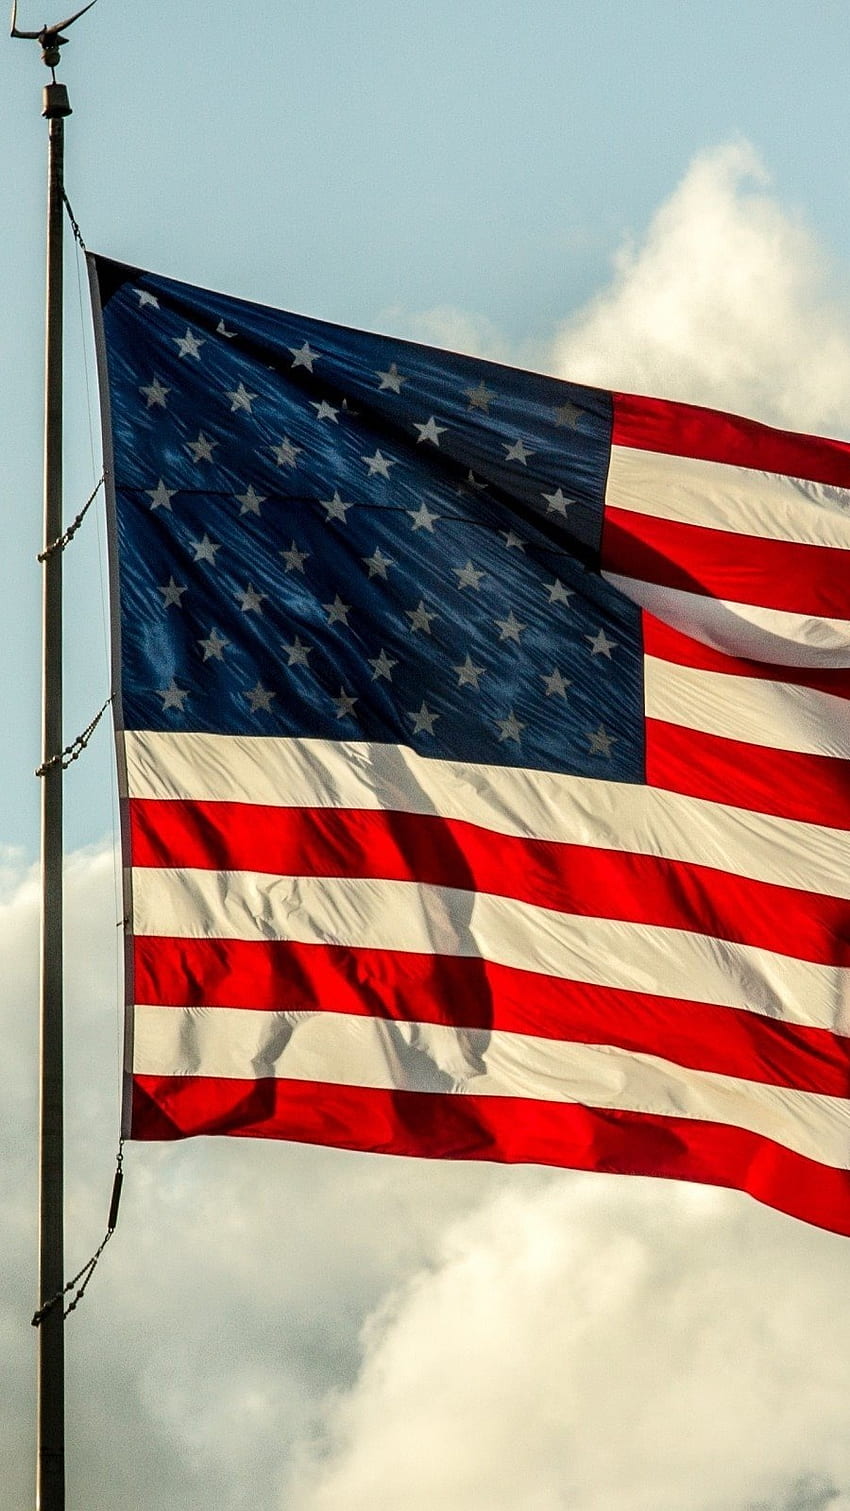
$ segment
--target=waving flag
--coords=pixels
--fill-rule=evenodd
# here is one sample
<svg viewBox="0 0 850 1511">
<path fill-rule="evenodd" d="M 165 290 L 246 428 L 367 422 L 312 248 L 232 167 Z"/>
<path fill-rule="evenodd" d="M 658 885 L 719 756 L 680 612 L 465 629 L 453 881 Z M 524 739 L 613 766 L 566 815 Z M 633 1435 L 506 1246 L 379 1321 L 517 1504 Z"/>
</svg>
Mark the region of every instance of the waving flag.
<svg viewBox="0 0 850 1511">
<path fill-rule="evenodd" d="M 111 517 L 116 700 L 128 899 L 128 1050 L 125 1131 L 139 1140 L 219 1133 L 283 1138 L 422 1156 L 525 1161 L 725 1183 L 823 1226 L 850 1233 L 850 863 L 850 571 L 850 448 L 688 406 L 612 394 L 247 303 L 93 258 Z"/>
</svg>

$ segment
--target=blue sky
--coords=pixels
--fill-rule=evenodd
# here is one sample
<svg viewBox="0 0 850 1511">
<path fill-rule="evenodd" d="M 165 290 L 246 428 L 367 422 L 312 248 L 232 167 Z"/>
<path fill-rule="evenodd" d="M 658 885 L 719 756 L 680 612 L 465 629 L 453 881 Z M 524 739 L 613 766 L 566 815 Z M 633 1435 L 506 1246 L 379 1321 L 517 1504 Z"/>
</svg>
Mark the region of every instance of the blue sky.
<svg viewBox="0 0 850 1511">
<path fill-rule="evenodd" d="M 85 239 L 94 250 L 181 278 L 328 319 L 456 346 L 588 381 L 695 399 L 803 429 L 850 436 L 849 10 L 842 0 L 596 0 L 434 0 L 425 8 L 385 0 L 189 5 L 102 0 L 74 29 L 61 71 L 75 110 L 67 125 L 67 187 Z M 69 1334 L 70 1472 L 76 1503 L 136 1511 L 140 1477 L 156 1511 L 390 1511 L 682 1511 L 849 1511 L 850 1324 L 845 1303 L 848 1245 L 727 1193 L 553 1172 L 435 1167 L 287 1147 L 198 1140 L 180 1147 L 132 1147 L 121 1226 Z M 0 744 L 0 924 L 3 1144 L 0 1190 L 10 1243 L 0 1315 L 0 1476 L 13 1511 L 29 1504 L 31 1482 L 36 900 L 31 864 L 38 851 L 39 680 L 44 166 L 43 70 L 34 44 L 0 42 L 0 189 L 2 516 L 0 623 L 6 708 Z M 81 1263 L 101 1234 L 115 1148 L 120 1043 L 111 744 L 105 723 L 68 774 L 69 1265 Z M 109 689 L 102 518 L 94 509 L 66 557 L 67 739 L 87 724 Z M 68 237 L 66 517 L 73 518 L 100 474 L 97 403 L 84 277 Z M 35 0 L 19 0 L 22 27 L 45 20 Z"/>
</svg>

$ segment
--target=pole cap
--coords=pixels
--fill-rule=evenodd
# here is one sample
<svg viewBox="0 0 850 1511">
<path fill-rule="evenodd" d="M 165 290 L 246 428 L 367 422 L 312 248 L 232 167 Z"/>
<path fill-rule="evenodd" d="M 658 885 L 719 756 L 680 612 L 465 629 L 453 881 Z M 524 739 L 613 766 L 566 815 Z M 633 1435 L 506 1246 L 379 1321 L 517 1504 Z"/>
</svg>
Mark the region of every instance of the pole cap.
<svg viewBox="0 0 850 1511">
<path fill-rule="evenodd" d="M 73 112 L 69 102 L 67 87 L 63 84 L 55 81 L 44 86 L 43 93 L 43 105 L 42 114 L 45 118 L 50 119 L 66 117 Z"/>
</svg>

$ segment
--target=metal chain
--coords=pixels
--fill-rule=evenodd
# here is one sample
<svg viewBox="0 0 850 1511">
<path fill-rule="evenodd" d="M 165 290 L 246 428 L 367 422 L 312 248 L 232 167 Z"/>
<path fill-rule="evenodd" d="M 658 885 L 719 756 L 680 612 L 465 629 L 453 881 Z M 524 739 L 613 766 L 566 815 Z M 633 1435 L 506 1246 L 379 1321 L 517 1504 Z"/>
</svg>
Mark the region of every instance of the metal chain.
<svg viewBox="0 0 850 1511">
<path fill-rule="evenodd" d="M 72 1279 L 33 1314 L 31 1321 L 32 1327 L 38 1327 L 50 1311 L 61 1302 L 66 1294 L 76 1286 L 78 1287 L 71 1301 L 63 1311 L 63 1321 L 76 1309 L 82 1299 L 100 1258 L 113 1234 L 117 1225 L 118 1212 L 123 1181 L 123 1149 L 124 1141 L 122 1137 L 119 1144 L 106 1234 L 93 1255 Z"/>
<path fill-rule="evenodd" d="M 42 564 L 57 551 L 62 551 L 73 538 L 80 527 L 87 512 L 105 481 L 105 472 L 100 479 L 81 510 L 62 535 L 48 545 L 43 551 L 38 554 L 37 560 Z"/>
<path fill-rule="evenodd" d="M 74 237 L 83 252 L 87 252 L 87 248 L 66 192 L 63 190 L 63 199 L 65 207 L 72 229 Z"/>
<path fill-rule="evenodd" d="M 76 760 L 87 746 L 91 737 L 113 698 L 111 693 L 98 712 L 80 735 L 67 747 L 61 752 L 51 757 L 36 769 L 35 776 L 42 777 L 59 763 L 64 771 Z"/>
</svg>

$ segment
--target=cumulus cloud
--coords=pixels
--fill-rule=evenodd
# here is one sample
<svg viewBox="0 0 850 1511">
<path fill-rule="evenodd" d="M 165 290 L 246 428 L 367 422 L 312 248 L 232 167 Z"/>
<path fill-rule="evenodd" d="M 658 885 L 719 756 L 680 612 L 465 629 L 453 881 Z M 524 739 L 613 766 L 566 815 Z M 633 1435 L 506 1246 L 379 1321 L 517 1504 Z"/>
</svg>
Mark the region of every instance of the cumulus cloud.
<svg viewBox="0 0 850 1511">
<path fill-rule="evenodd" d="M 538 1170 L 422 1163 L 235 1140 L 200 1140 L 172 1146 L 130 1146 L 121 1222 L 83 1305 L 68 1324 L 69 1503 L 136 1511 L 140 1495 L 159 1511 L 433 1511 L 739 1511 L 850 1511 L 850 1457 L 844 1420 L 850 1381 L 850 1326 L 844 1301 L 848 1243 L 786 1219 L 732 1193 Z M 753 152 L 738 144 L 700 157 L 640 240 L 622 252 L 608 287 L 553 334 L 551 349 L 531 363 L 575 378 L 713 403 L 797 426 L 845 432 L 850 379 L 850 320 L 817 243 L 771 195 Z M 36 880 L 15 852 L 0 847 L 0 997 L 5 1279 L 0 1291 L 0 1483 L 10 1508 L 31 1504 L 34 1404 L 32 1315 L 35 1253 Z M 72 856 L 68 872 L 68 1272 L 87 1258 L 103 1232 L 117 1139 L 119 1043 L 117 898 L 112 850 L 100 847 Z M 529 361 L 477 318 L 444 309 L 412 319 L 411 334 L 505 360 Z"/>
<path fill-rule="evenodd" d="M 553 345 L 550 370 L 562 376 L 605 387 L 662 395 L 745 413 L 788 427 L 847 436 L 850 393 L 850 312 L 846 298 L 835 292 L 829 261 L 809 231 L 770 194 L 765 170 L 751 146 L 738 142 L 704 153 L 694 161 L 678 188 L 657 212 L 644 238 L 620 249 L 611 285 L 563 325 Z"/>
<path fill-rule="evenodd" d="M 834 1307 L 847 1260 L 846 1245 L 719 1192 L 562 1175 L 531 1193 L 505 1192 L 446 1234 L 438 1264 L 411 1277 L 371 1321 L 364 1335 L 364 1360 L 357 1388 L 331 1403 L 319 1462 L 304 1464 L 285 1503 L 298 1511 L 378 1511 L 404 1505 L 406 1511 L 526 1511 L 682 1511 L 836 1506 L 837 1486 L 850 1484 L 850 1454 L 843 1429 L 850 1374 L 850 1321 Z"/>
</svg>

